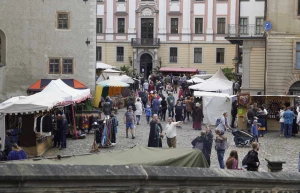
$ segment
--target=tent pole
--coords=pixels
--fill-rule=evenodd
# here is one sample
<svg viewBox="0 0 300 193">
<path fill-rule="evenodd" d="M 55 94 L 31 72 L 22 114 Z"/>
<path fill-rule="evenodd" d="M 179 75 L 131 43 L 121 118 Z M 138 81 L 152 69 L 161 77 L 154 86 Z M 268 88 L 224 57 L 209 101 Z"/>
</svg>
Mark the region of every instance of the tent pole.
<svg viewBox="0 0 300 193">
<path fill-rule="evenodd" d="M 74 102 L 72 105 L 72 110 L 73 120 L 74 132 L 76 139 L 78 138 L 76 128 L 75 114 Z"/>
</svg>

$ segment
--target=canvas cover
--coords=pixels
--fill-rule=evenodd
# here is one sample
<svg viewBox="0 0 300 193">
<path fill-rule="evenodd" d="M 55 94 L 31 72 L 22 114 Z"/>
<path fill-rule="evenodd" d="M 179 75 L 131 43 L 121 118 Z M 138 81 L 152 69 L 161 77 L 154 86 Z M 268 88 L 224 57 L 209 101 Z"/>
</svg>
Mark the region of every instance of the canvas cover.
<svg viewBox="0 0 300 193">
<path fill-rule="evenodd" d="M 194 94 L 195 97 L 202 97 L 203 103 L 203 112 L 204 116 L 203 123 L 205 124 L 214 125 L 216 124 L 216 120 L 222 116 L 224 112 L 228 112 L 228 122 L 230 125 L 232 118 L 231 114 L 232 102 L 235 97 L 236 96 L 231 96 L 225 93 L 221 93 L 203 92 L 195 91 Z"/>
<path fill-rule="evenodd" d="M 221 67 L 213 76 L 205 81 L 205 82 L 191 86 L 188 88 L 195 90 L 211 92 L 220 92 L 230 94 L 234 93 L 233 92 L 233 82 L 228 80 L 223 73 Z"/>
<path fill-rule="evenodd" d="M 97 62 L 96 65 L 96 69 L 111 69 L 115 67 L 113 66 L 111 66 L 111 65 L 100 62 Z"/>
<path fill-rule="evenodd" d="M 198 77 L 194 77 L 189 80 L 186 81 L 189 83 L 202 83 L 206 81 Z"/>
<path fill-rule="evenodd" d="M 134 82 L 134 80 L 130 77 L 126 75 L 121 75 L 119 76 L 109 76 L 109 79 L 122 81 L 123 82 L 129 84 L 133 84 Z"/>
<path fill-rule="evenodd" d="M 118 71 L 110 69 L 106 69 L 105 71 L 104 69 L 98 78 L 96 82 L 97 83 L 101 82 L 102 81 L 107 80 L 108 77 L 113 76 L 120 76 L 121 72 L 122 71 Z"/>
<path fill-rule="evenodd" d="M 203 154 L 199 149 L 185 148 L 151 148 L 139 146 L 135 146 L 134 148 L 126 150 L 117 151 L 106 153 L 95 154 L 91 155 L 79 156 L 75 156 L 68 158 L 64 158 L 60 160 L 53 160 L 45 159 L 37 161 L 32 160 L 28 160 L 7 162 L 7 163 L 22 164 L 61 164 L 84 165 L 136 165 L 159 166 L 167 166 L 190 167 L 195 167 L 208 168 L 207 162 Z"/>
</svg>

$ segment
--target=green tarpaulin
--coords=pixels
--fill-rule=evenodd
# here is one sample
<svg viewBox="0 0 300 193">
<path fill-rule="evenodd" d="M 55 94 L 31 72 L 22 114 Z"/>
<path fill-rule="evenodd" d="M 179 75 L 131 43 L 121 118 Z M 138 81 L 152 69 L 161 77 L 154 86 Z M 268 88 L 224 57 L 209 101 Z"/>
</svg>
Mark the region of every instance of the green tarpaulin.
<svg viewBox="0 0 300 193">
<path fill-rule="evenodd" d="M 90 155 L 80 156 L 73 156 L 69 158 L 62 158 L 61 160 L 45 159 L 40 160 L 36 161 L 32 160 L 28 160 L 8 162 L 6 163 L 25 164 L 61 164 L 84 165 L 136 165 L 159 166 L 167 166 L 190 167 L 197 167 L 208 168 L 208 165 L 204 156 L 201 151 L 197 149 L 187 148 L 176 148 L 172 149 L 168 148 L 151 148 L 145 147 L 138 146 L 127 150 L 115 151 L 108 153 L 102 153 Z"/>
</svg>

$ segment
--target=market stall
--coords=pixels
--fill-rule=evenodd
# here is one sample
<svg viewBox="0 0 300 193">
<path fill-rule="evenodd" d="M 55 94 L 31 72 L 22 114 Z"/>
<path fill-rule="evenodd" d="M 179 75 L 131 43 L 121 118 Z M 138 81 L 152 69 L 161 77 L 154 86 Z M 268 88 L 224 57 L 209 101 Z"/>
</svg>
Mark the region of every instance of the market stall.
<svg viewBox="0 0 300 193">
<path fill-rule="evenodd" d="M 198 90 L 198 91 L 213 92 L 226 93 L 230 95 L 233 93 L 233 82 L 228 80 L 223 73 L 221 67 L 213 76 L 205 81 L 205 82 L 191 86 L 189 86 L 189 89 Z"/>
<path fill-rule="evenodd" d="M 193 84 L 198 83 L 202 83 L 206 81 L 198 77 L 194 77 L 189 80 L 187 80 L 188 83 L 192 83 Z"/>
<path fill-rule="evenodd" d="M 97 83 L 94 97 L 93 104 L 94 107 L 98 107 L 101 100 L 101 97 L 105 98 L 107 96 L 113 97 L 114 96 L 119 95 L 122 93 L 122 89 L 125 88 L 129 87 L 130 85 L 121 81 L 114 79 L 110 79 L 108 80 L 107 80 Z"/>
<path fill-rule="evenodd" d="M 106 80 L 111 76 L 119 76 L 121 75 L 121 71 L 119 71 L 111 69 L 107 69 L 102 71 L 99 73 L 99 76 L 96 81 L 98 83 L 102 81 Z"/>
<path fill-rule="evenodd" d="M 232 119 L 231 114 L 232 103 L 233 99 L 237 96 L 230 96 L 230 95 L 226 93 L 222 93 L 204 92 L 195 91 L 193 96 L 197 99 L 198 98 L 202 98 L 202 105 L 204 117 L 203 122 L 204 124 L 215 125 L 216 121 L 218 118 L 222 117 L 222 116 L 224 112 L 228 112 L 228 122 L 230 123 Z"/>
<path fill-rule="evenodd" d="M 53 130 L 53 119 L 57 111 L 66 106 L 72 105 L 73 112 L 64 112 L 68 117 L 72 117 L 74 122 L 74 104 L 79 103 L 91 97 L 90 93 L 90 89 L 77 90 L 66 85 L 62 80 L 58 79 L 59 80 L 52 80 L 41 92 L 25 97 L 15 97 L 0 104 L 0 136 L 4 142 L 5 140 L 5 134 L 10 130 L 19 137 L 17 141 L 21 147 L 25 150 L 28 155 L 34 156 L 42 154 L 52 143 L 52 138 L 51 133 Z M 75 130 L 75 122 L 71 125 L 73 125 Z"/>
<path fill-rule="evenodd" d="M 97 62 L 96 65 L 96 69 L 111 69 L 116 68 L 114 66 L 101 62 Z"/>
</svg>

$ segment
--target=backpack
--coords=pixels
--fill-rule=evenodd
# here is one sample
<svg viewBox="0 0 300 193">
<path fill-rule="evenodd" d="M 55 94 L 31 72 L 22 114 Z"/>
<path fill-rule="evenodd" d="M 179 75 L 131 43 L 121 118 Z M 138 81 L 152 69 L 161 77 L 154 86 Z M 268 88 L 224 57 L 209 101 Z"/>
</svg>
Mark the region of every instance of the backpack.
<svg viewBox="0 0 300 193">
<path fill-rule="evenodd" d="M 113 120 L 114 120 L 114 127 L 117 127 L 119 125 L 118 120 L 115 116 Z"/>
<path fill-rule="evenodd" d="M 251 164 L 252 159 L 251 161 L 252 157 L 250 156 L 250 152 L 253 150 L 250 150 L 244 158 L 243 157 L 242 164 L 243 166 L 247 166 L 250 162 Z"/>
<path fill-rule="evenodd" d="M 216 121 L 216 125 L 222 124 L 221 123 L 221 118 L 218 118 Z"/>
</svg>

